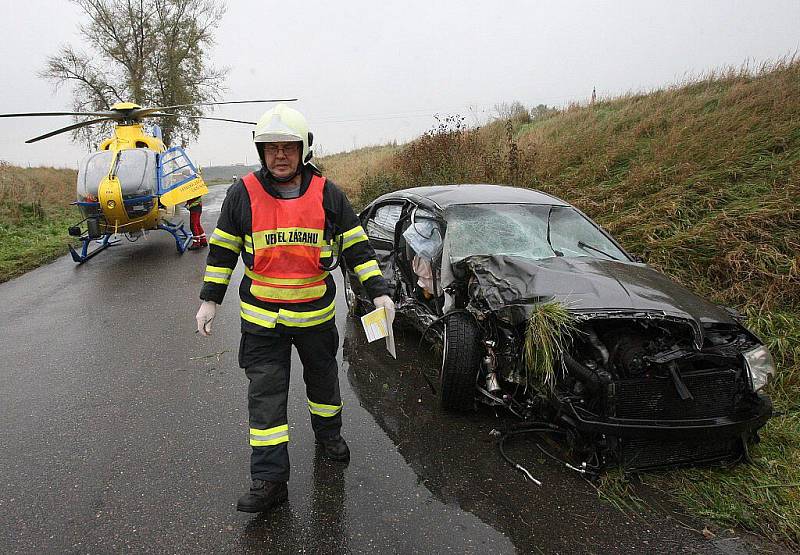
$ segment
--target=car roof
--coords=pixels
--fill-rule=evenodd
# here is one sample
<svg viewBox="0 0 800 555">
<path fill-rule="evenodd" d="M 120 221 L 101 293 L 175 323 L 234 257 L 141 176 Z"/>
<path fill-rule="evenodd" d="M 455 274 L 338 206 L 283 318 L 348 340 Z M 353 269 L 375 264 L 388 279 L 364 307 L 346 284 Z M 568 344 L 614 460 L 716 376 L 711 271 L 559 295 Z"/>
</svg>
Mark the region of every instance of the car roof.
<svg viewBox="0 0 800 555">
<path fill-rule="evenodd" d="M 566 206 L 570 206 L 567 202 L 537 190 L 515 187 L 507 185 L 477 184 L 456 184 L 450 185 L 417 187 L 396 191 L 382 195 L 371 204 L 375 204 L 394 199 L 409 199 L 421 204 L 445 209 L 450 205 L 473 204 L 536 204 Z"/>
</svg>

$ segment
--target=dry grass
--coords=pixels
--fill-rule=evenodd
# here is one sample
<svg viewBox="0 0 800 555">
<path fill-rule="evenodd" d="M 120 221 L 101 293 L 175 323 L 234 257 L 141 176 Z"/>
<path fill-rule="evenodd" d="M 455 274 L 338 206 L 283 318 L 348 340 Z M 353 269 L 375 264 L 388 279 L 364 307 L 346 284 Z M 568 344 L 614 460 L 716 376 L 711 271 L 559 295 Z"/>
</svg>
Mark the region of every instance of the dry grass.
<svg viewBox="0 0 800 555">
<path fill-rule="evenodd" d="M 76 171 L 67 169 L 43 168 L 20 168 L 0 161 L 0 218 L 3 223 L 12 223 L 31 211 L 45 215 L 50 207 L 62 207 L 75 200 Z"/>
<path fill-rule="evenodd" d="M 367 147 L 350 152 L 326 156 L 319 159 L 319 164 L 327 177 L 329 177 L 351 198 L 355 197 L 360 189 L 359 185 L 366 175 L 380 171 L 384 166 L 398 150 L 398 146 L 388 145 Z"/>
</svg>

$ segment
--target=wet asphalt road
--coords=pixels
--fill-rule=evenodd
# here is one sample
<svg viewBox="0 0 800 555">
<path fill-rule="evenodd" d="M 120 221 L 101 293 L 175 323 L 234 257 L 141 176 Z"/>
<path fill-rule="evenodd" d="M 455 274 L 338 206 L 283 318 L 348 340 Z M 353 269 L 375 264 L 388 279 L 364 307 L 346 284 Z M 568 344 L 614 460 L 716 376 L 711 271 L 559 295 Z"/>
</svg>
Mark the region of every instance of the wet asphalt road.
<svg viewBox="0 0 800 555">
<path fill-rule="evenodd" d="M 344 434 L 352 448 L 352 460 L 348 467 L 326 462 L 315 450 L 296 353 L 289 402 L 291 477 L 288 502 L 270 514 L 256 516 L 235 512 L 235 500 L 249 485 L 245 375 L 236 364 L 239 324 L 236 292 L 233 286 L 215 321 L 214 335 L 207 340 L 192 333 L 206 251 L 177 255 L 171 237 L 160 231 L 132 245 L 124 241 L 81 267 L 66 257 L 0 286 L 0 446 L 0 552 L 5 553 L 307 553 L 538 553 L 736 553 L 749 551 L 736 539 L 709 542 L 694 530 L 703 526 L 662 506 L 626 515 L 600 499 L 590 483 L 544 460 L 523 439 L 512 444 L 509 451 L 545 483 L 541 489 L 522 481 L 520 474 L 502 463 L 488 431 L 502 424 L 490 410 L 459 417 L 441 412 L 418 370 L 436 366 L 435 355 L 417 352 L 417 333 L 398 330 L 398 362 L 391 361 L 380 343 L 365 346 L 362 332 L 346 319 L 341 293 L 338 321 L 343 344 L 340 377 L 344 409 Z M 211 232 L 225 187 L 216 187 L 207 198 L 203 221 Z M 237 284 L 243 268 L 233 274 Z"/>
</svg>

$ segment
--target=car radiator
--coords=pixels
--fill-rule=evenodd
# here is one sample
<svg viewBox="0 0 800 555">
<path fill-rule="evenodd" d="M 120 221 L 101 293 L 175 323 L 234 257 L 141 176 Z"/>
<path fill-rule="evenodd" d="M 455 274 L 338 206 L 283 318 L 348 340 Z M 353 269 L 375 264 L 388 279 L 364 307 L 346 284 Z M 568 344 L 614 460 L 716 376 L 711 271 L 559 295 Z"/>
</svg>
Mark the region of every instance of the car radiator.
<svg viewBox="0 0 800 555">
<path fill-rule="evenodd" d="M 740 385 L 737 376 L 738 372 L 731 369 L 719 369 L 692 372 L 682 375 L 682 380 L 692 395 L 692 399 L 682 400 L 671 377 L 620 380 L 615 383 L 615 414 L 619 418 L 658 420 L 672 420 L 725 417 L 732 414 L 735 409 L 735 401 Z M 623 466 L 629 469 L 641 469 L 670 466 L 734 458 L 741 454 L 741 439 L 725 437 L 707 437 L 700 439 L 667 440 L 658 437 L 648 438 L 630 438 L 621 440 L 621 454 Z"/>
<path fill-rule="evenodd" d="M 638 438 L 622 439 L 621 453 L 623 466 L 628 469 L 640 469 L 659 468 L 724 460 L 733 460 L 741 455 L 741 438 L 731 438 L 692 440 L 676 440 L 666 441 L 662 439 Z"/>
<path fill-rule="evenodd" d="M 615 382 L 614 408 L 615 416 L 620 418 L 660 420 L 677 420 L 724 417 L 733 413 L 739 385 L 737 378 L 738 371 L 731 369 L 696 371 L 680 376 L 693 398 L 682 400 L 672 379 L 668 377 L 626 379 Z"/>
</svg>

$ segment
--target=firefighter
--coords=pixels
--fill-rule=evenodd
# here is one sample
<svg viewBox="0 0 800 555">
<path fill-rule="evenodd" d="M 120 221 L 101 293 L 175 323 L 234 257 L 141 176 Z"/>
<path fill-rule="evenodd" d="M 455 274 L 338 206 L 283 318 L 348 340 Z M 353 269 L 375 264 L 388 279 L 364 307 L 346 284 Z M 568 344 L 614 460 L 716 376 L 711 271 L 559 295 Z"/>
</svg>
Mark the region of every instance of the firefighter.
<svg viewBox="0 0 800 555">
<path fill-rule="evenodd" d="M 327 269 L 335 256 L 341 256 L 366 289 L 376 307 L 385 307 L 391 319 L 395 308 L 367 237 L 345 194 L 311 164 L 313 137 L 301 112 L 280 104 L 263 114 L 254 131 L 254 142 L 263 167 L 237 181 L 226 194 L 216 228 L 211 236 L 200 306 L 196 318 L 199 333 L 209 336 L 217 305 L 221 303 L 240 255 L 246 268 L 239 288 L 241 327 L 239 362 L 249 380 L 248 401 L 252 485 L 249 491 L 238 499 L 237 511 L 264 512 L 286 499 L 289 474 L 287 404 L 291 348 L 294 344 L 302 361 L 308 408 L 316 442 L 326 458 L 347 464 L 351 452 L 341 435 L 342 411 L 336 357 L 339 339 L 334 317 L 336 291 L 333 277 Z"/>
<path fill-rule="evenodd" d="M 208 246 L 206 235 L 201 223 L 202 207 L 202 197 L 196 197 L 186 202 L 185 206 L 188 210 L 190 214 L 190 226 L 192 234 L 192 243 L 187 250 L 197 250 Z"/>
</svg>

